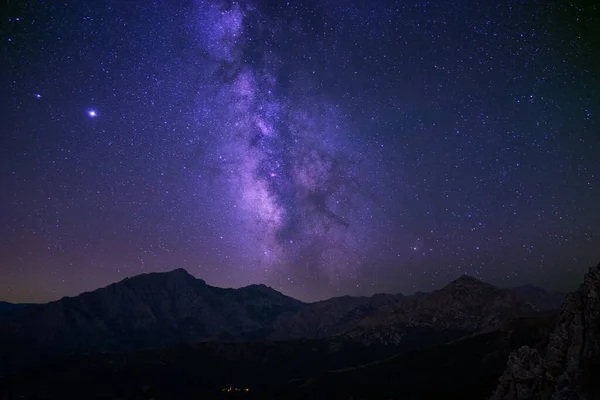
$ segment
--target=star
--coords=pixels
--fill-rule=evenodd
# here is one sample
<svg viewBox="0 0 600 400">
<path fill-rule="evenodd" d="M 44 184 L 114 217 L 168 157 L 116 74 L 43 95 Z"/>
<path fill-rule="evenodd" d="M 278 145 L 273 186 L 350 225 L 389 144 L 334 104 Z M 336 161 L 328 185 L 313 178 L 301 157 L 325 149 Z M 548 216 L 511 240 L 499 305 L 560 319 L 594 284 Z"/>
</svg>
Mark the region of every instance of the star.
<svg viewBox="0 0 600 400">
<path fill-rule="evenodd" d="M 125 2 L 115 2 L 110 13 L 98 1 L 77 9 L 41 2 L 20 2 L 19 10 L 39 27 L 51 27 L 61 20 L 60 40 L 54 35 L 18 34 L 3 50 L 0 76 L 10 76 L 10 90 L 0 91 L 4 119 L 0 147 L 7 155 L 0 164 L 3 191 L 12 196 L 0 196 L 0 235 L 16 245 L 10 252 L 0 252 L 0 300 L 39 302 L 93 288 L 140 272 L 136 256 L 144 258 L 144 271 L 201 265 L 201 277 L 214 285 L 235 286 L 263 282 L 310 301 L 338 295 L 392 290 L 402 292 L 429 289 L 433 283 L 467 273 L 500 285 L 533 283 L 564 288 L 597 259 L 600 234 L 599 186 L 600 168 L 596 110 L 600 108 L 595 65 L 588 53 L 594 39 L 582 27 L 598 25 L 594 16 L 574 4 L 558 8 L 545 2 L 521 2 L 513 7 L 466 8 L 459 2 L 429 2 L 427 6 L 403 2 L 352 2 L 351 18 L 344 6 L 309 7 L 310 2 L 297 1 L 291 9 L 271 7 L 264 0 L 185 2 L 158 2 L 131 15 Z M 44 131 L 43 151 L 29 151 L 28 139 Z M 43 230 L 48 246 L 40 253 L 33 237 Z M 312 21 L 335 21 L 335 25 L 311 29 Z M 41 54 L 40 63 L 32 62 L 24 51 Z M 560 20 L 574 28 L 565 33 L 553 20 Z M 89 62 L 88 53 L 103 62 Z"/>
</svg>

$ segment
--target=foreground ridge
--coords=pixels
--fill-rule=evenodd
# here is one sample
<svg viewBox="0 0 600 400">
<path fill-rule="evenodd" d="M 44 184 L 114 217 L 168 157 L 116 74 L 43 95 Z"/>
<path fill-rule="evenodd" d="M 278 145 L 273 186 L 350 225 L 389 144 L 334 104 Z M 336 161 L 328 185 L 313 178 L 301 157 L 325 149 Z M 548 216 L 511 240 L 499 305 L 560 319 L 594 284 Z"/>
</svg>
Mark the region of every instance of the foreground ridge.
<svg viewBox="0 0 600 400">
<path fill-rule="evenodd" d="M 596 399 L 600 398 L 600 388 L 597 380 L 600 364 L 600 263 L 587 273 L 583 283 L 577 291 L 568 295 L 561 309 L 558 320 L 549 338 L 545 349 L 536 349 L 525 345 L 510 355 L 505 372 L 500 378 L 500 382 L 490 400 L 531 400 L 544 399 L 561 400 Z"/>
</svg>

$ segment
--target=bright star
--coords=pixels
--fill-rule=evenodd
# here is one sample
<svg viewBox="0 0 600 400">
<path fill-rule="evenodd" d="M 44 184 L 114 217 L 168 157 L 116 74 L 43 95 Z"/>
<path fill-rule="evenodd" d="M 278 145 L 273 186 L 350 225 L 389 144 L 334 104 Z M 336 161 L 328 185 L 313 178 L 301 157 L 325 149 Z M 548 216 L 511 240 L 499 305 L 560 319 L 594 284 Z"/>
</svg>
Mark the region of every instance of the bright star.
<svg viewBox="0 0 600 400">
<path fill-rule="evenodd" d="M 89 110 L 88 113 L 89 116 L 93 118 L 97 116 L 97 112 L 94 110 Z"/>
<path fill-rule="evenodd" d="M 35 96 L 35 97 L 39 99 L 40 97 L 41 99 L 41 94 L 37 93 L 33 95 Z"/>
</svg>

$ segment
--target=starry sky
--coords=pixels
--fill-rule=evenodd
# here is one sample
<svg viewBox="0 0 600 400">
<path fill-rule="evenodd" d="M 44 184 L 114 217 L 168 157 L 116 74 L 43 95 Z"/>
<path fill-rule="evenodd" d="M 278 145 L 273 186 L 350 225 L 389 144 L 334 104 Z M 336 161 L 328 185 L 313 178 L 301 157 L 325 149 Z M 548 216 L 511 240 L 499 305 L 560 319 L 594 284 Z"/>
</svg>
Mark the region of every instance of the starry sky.
<svg viewBox="0 0 600 400">
<path fill-rule="evenodd" d="M 307 302 L 338 295 L 430 291 L 465 273 L 503 287 L 529 283 L 560 290 L 573 289 L 589 266 L 600 262 L 600 64 L 598 60 L 600 13 L 597 4 L 541 1 L 444 1 L 298 0 L 30 1 L 3 1 L 0 28 L 0 301 L 41 302 L 88 291 L 139 273 L 183 268 L 212 285 L 234 287 L 261 282 Z"/>
</svg>

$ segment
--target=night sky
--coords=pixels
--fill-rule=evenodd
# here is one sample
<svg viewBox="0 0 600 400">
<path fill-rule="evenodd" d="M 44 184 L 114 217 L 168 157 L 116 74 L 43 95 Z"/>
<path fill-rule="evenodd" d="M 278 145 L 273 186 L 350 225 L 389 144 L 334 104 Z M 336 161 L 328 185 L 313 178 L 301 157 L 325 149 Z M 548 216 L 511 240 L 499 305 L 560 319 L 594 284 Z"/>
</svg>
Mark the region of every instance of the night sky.
<svg viewBox="0 0 600 400">
<path fill-rule="evenodd" d="M 3 1 L 0 34 L 0 301 L 40 302 L 88 291 L 139 273 L 183 268 L 212 285 L 234 287 L 260 282 L 305 301 L 345 294 L 430 291 L 465 273 L 502 287 L 530 283 L 553 289 L 572 289 L 588 268 L 600 261 L 600 107 L 599 6 L 547 1 L 454 1 L 424 2 L 355 0 L 250 1 L 190 0 L 138 1 L 106 0 Z"/>
</svg>

